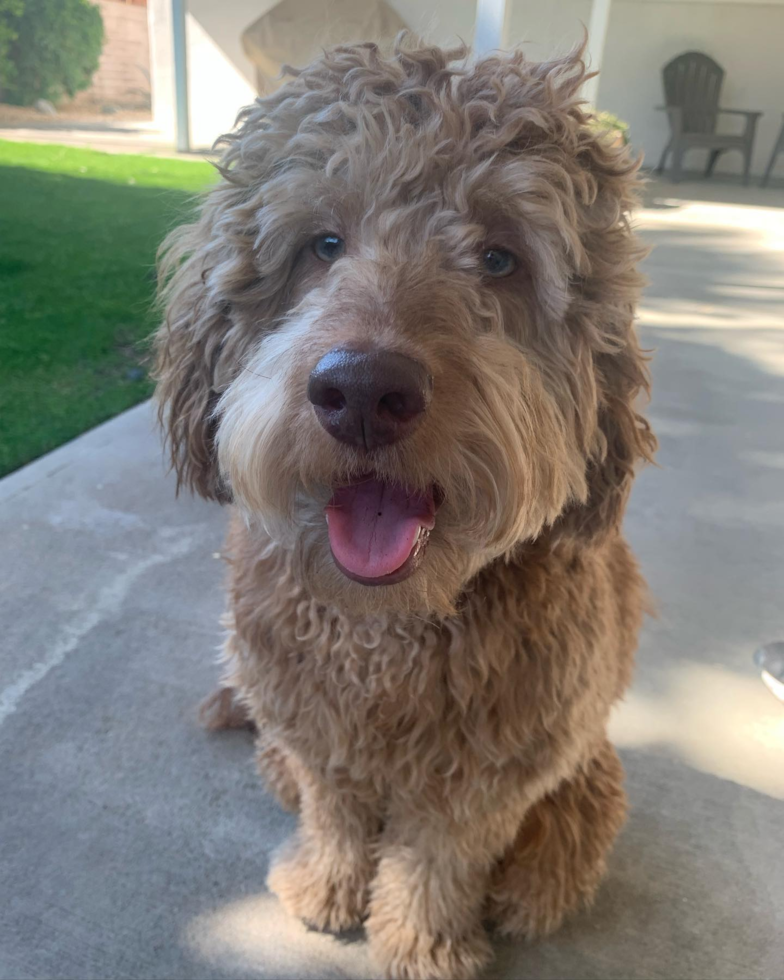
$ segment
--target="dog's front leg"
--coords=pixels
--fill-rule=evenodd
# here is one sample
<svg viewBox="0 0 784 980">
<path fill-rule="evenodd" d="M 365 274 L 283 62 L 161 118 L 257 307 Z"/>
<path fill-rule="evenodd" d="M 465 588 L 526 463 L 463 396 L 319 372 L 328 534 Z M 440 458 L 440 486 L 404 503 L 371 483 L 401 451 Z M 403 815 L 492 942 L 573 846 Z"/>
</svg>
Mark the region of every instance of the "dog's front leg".
<svg viewBox="0 0 784 980">
<path fill-rule="evenodd" d="M 316 928 L 339 931 L 358 925 L 365 916 L 370 882 L 373 874 L 372 848 L 378 833 L 379 821 L 375 811 L 353 792 L 337 785 L 294 760 L 294 768 L 300 794 L 300 824 L 297 832 L 273 860 L 267 884 L 289 912 Z"/>
<path fill-rule="evenodd" d="M 513 839 L 525 807 L 521 804 L 493 813 L 481 812 L 470 822 L 455 821 L 445 814 L 396 812 L 385 828 L 381 839 L 379 868 L 373 884 L 367 928 L 371 951 L 377 965 L 388 977 L 410 980 L 469 980 L 490 958 L 490 945 L 481 921 L 482 906 L 490 874 L 498 857 Z"/>
</svg>

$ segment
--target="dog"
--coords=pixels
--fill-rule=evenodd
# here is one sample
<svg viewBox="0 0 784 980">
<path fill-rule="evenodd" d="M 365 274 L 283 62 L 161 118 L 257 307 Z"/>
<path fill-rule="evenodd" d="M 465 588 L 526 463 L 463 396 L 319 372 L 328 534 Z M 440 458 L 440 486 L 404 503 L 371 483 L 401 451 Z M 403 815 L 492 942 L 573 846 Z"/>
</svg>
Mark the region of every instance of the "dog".
<svg viewBox="0 0 784 980">
<path fill-rule="evenodd" d="M 401 39 L 389 55 L 372 43 L 337 46 L 241 113 L 234 131 L 222 138 L 221 175 L 193 223 L 174 231 L 163 248 L 165 321 L 156 336 L 157 398 L 179 484 L 231 505 L 225 684 L 207 708 L 209 725 L 256 724 L 259 768 L 284 805 L 299 810 L 298 833 L 272 861 L 268 884 L 289 912 L 320 930 L 345 930 L 364 922 L 377 971 L 396 978 L 472 978 L 491 957 L 486 921 L 508 937 L 542 937 L 594 894 L 626 811 L 621 764 L 605 733 L 610 708 L 627 686 L 646 601 L 645 585 L 620 527 L 637 465 L 652 458 L 656 439 L 637 407 L 649 387 L 647 364 L 633 330 L 634 308 L 644 281 L 636 267 L 646 251 L 630 228 L 639 164 L 595 128 L 578 92 L 587 75 L 581 48 L 558 60 L 534 64 L 517 51 L 472 61 L 467 53 Z"/>
</svg>

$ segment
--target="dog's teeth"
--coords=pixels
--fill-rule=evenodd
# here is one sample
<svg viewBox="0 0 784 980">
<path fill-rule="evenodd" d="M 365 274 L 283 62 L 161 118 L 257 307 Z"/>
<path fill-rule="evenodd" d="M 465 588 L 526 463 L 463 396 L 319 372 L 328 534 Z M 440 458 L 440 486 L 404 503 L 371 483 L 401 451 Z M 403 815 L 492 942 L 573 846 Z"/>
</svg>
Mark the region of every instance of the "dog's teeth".
<svg viewBox="0 0 784 980">
<path fill-rule="evenodd" d="M 421 526 L 420 526 L 412 548 L 412 554 L 417 555 L 422 551 L 429 536 L 429 530 Z"/>
</svg>

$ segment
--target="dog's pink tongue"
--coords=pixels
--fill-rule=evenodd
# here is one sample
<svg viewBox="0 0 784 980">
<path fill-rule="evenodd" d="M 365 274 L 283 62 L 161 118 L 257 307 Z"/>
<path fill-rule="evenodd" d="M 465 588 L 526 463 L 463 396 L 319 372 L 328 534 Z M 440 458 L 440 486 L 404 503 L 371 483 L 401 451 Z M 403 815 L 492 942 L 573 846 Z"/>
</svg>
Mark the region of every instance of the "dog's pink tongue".
<svg viewBox="0 0 784 980">
<path fill-rule="evenodd" d="M 432 493 L 411 492 L 400 486 L 369 478 L 355 484 L 337 489 L 326 508 L 329 538 L 333 554 L 337 560 L 348 572 L 364 578 L 378 578 L 394 572 L 404 564 L 414 548 L 420 528 L 433 529 L 435 521 L 435 507 Z"/>
</svg>

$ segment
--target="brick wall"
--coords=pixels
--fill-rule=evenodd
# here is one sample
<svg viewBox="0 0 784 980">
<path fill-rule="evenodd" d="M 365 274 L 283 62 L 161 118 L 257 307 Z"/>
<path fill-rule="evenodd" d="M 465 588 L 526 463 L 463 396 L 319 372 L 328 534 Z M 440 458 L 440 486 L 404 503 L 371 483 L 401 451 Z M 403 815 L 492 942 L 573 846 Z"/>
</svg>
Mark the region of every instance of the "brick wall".
<svg viewBox="0 0 784 980">
<path fill-rule="evenodd" d="M 94 0 L 103 18 L 105 39 L 99 65 L 93 77 L 90 88 L 78 94 L 73 101 L 74 105 L 86 107 L 108 105 L 127 108 L 148 108 L 150 103 L 150 66 L 146 0 Z"/>
</svg>

